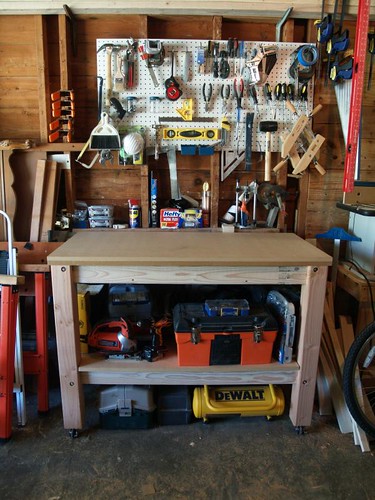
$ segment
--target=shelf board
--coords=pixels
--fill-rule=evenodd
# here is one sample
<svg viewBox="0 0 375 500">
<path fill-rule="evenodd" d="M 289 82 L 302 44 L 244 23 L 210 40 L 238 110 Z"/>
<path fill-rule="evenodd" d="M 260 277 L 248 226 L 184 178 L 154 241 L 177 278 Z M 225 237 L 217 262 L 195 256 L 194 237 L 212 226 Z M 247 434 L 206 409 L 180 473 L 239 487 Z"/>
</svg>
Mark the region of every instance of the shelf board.
<svg viewBox="0 0 375 500">
<path fill-rule="evenodd" d="M 81 380 L 84 384 L 108 384 L 169 385 L 210 385 L 263 384 L 268 383 L 293 384 L 296 380 L 299 369 L 299 365 L 295 362 L 282 365 L 275 361 L 268 364 L 250 365 L 227 365 L 178 367 L 177 356 L 174 352 L 165 355 L 162 359 L 152 362 L 127 359 L 123 360 L 107 359 L 102 356 L 95 354 L 82 355 L 79 371 Z"/>
</svg>

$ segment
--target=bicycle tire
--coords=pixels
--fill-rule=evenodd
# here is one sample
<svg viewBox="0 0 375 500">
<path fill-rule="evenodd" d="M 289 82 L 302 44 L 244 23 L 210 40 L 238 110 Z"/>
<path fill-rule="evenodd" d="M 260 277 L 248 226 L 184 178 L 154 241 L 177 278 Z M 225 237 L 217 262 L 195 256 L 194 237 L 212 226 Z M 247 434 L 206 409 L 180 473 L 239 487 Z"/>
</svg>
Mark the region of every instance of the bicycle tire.
<svg viewBox="0 0 375 500">
<path fill-rule="evenodd" d="M 357 424 L 370 436 L 375 438 L 375 388 L 374 384 L 368 386 L 370 377 L 374 380 L 375 376 L 375 321 L 364 328 L 356 338 L 351 346 L 345 361 L 343 373 L 343 388 L 345 400 L 350 413 Z M 369 404 L 364 412 L 363 401 L 364 396 L 368 400 Z M 358 375 L 361 382 L 361 384 L 358 384 Z M 363 365 L 366 359 L 366 366 Z"/>
</svg>

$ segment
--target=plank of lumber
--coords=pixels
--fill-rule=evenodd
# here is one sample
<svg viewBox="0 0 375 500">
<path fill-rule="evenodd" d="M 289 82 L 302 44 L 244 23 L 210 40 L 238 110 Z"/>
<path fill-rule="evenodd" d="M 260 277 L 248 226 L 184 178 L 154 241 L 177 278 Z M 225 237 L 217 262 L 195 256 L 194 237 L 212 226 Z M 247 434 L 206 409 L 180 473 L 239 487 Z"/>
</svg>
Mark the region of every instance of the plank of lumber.
<svg viewBox="0 0 375 500">
<path fill-rule="evenodd" d="M 333 410 L 331 397 L 327 380 L 325 377 L 323 368 L 320 360 L 319 360 L 317 376 L 317 390 L 319 406 L 319 413 L 321 416 L 328 415 L 333 415 Z"/>
<path fill-rule="evenodd" d="M 48 231 L 53 229 L 55 220 L 58 189 L 57 189 L 59 182 L 59 171 L 57 161 L 48 161 L 46 171 L 44 193 L 42 202 L 41 219 L 39 235 L 39 241 L 48 241 Z"/>
<path fill-rule="evenodd" d="M 38 241 L 41 218 L 42 205 L 43 201 L 43 196 L 45 180 L 47 164 L 46 160 L 38 160 L 37 162 L 33 202 L 31 223 L 30 234 L 30 242 Z"/>
<path fill-rule="evenodd" d="M 329 301 L 325 300 L 324 309 L 324 319 L 326 323 L 328 330 L 329 335 L 332 341 L 338 365 L 342 373 L 344 363 L 344 357 L 342 349 L 338 335 L 336 330 L 334 318 L 334 313 L 329 306 L 328 302 Z"/>
<path fill-rule="evenodd" d="M 343 342 L 344 354 L 346 357 L 352 344 L 354 340 L 354 331 L 352 322 L 350 317 L 341 315 L 339 315 L 339 321 L 342 332 Z"/>
<path fill-rule="evenodd" d="M 330 358 L 327 346 L 323 336 L 322 341 L 320 355 L 320 359 L 325 377 L 329 386 L 333 405 L 340 430 L 343 434 L 352 432 L 352 420 L 344 400 L 344 398 L 340 384 L 337 378 L 337 375 L 331 367 Z"/>
</svg>

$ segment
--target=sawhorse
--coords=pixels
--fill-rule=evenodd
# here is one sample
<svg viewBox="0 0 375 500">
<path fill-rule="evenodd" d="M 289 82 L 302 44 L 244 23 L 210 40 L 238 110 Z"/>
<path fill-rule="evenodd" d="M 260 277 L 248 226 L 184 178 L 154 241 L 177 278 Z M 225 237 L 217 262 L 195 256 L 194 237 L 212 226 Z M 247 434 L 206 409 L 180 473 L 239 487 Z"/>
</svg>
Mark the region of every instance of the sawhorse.
<svg viewBox="0 0 375 500">
<path fill-rule="evenodd" d="M 0 310 L 0 410 L 0 441 L 6 441 L 11 437 L 13 408 L 13 390 L 14 384 L 15 362 L 16 324 L 17 318 L 18 296 L 18 283 L 21 281 L 19 277 L 11 275 L 1 275 L 0 281 L 1 287 Z"/>
<path fill-rule="evenodd" d="M 27 295 L 35 297 L 36 335 L 36 350 L 23 352 L 23 362 L 24 366 L 23 370 L 26 375 L 37 375 L 38 407 L 38 411 L 43 414 L 49 410 L 48 357 L 48 298 L 50 294 L 50 268 L 47 264 L 47 258 L 48 254 L 60 246 L 62 243 L 43 243 L 39 242 L 31 244 L 24 242 L 14 242 L 13 246 L 18 250 L 18 264 L 19 272 L 26 277 L 26 287 L 20 287 L 19 296 Z M 6 243 L 0 242 L 0 249 L 7 249 Z"/>
<path fill-rule="evenodd" d="M 36 331 L 36 350 L 32 351 L 23 351 L 24 375 L 37 375 L 38 412 L 43 413 L 48 412 L 49 408 L 49 395 L 48 372 L 48 300 L 50 285 L 49 273 L 41 272 L 34 272 L 35 296 L 35 309 Z"/>
</svg>

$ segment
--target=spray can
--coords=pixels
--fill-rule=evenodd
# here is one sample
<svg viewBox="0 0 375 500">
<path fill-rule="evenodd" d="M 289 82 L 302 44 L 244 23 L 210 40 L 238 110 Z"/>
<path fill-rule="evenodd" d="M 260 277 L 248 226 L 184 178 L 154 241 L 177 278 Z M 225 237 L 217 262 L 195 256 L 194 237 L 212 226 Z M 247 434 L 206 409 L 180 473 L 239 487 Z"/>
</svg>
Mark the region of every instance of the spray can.
<svg viewBox="0 0 375 500">
<path fill-rule="evenodd" d="M 141 226 L 141 209 L 139 205 L 139 201 L 135 199 L 130 199 L 128 200 L 129 208 L 129 227 L 132 228 L 140 228 Z"/>
<path fill-rule="evenodd" d="M 203 183 L 202 200 L 202 204 L 201 202 L 202 209 L 203 227 L 209 227 L 210 225 L 210 197 L 209 184 L 206 182 Z"/>
</svg>

